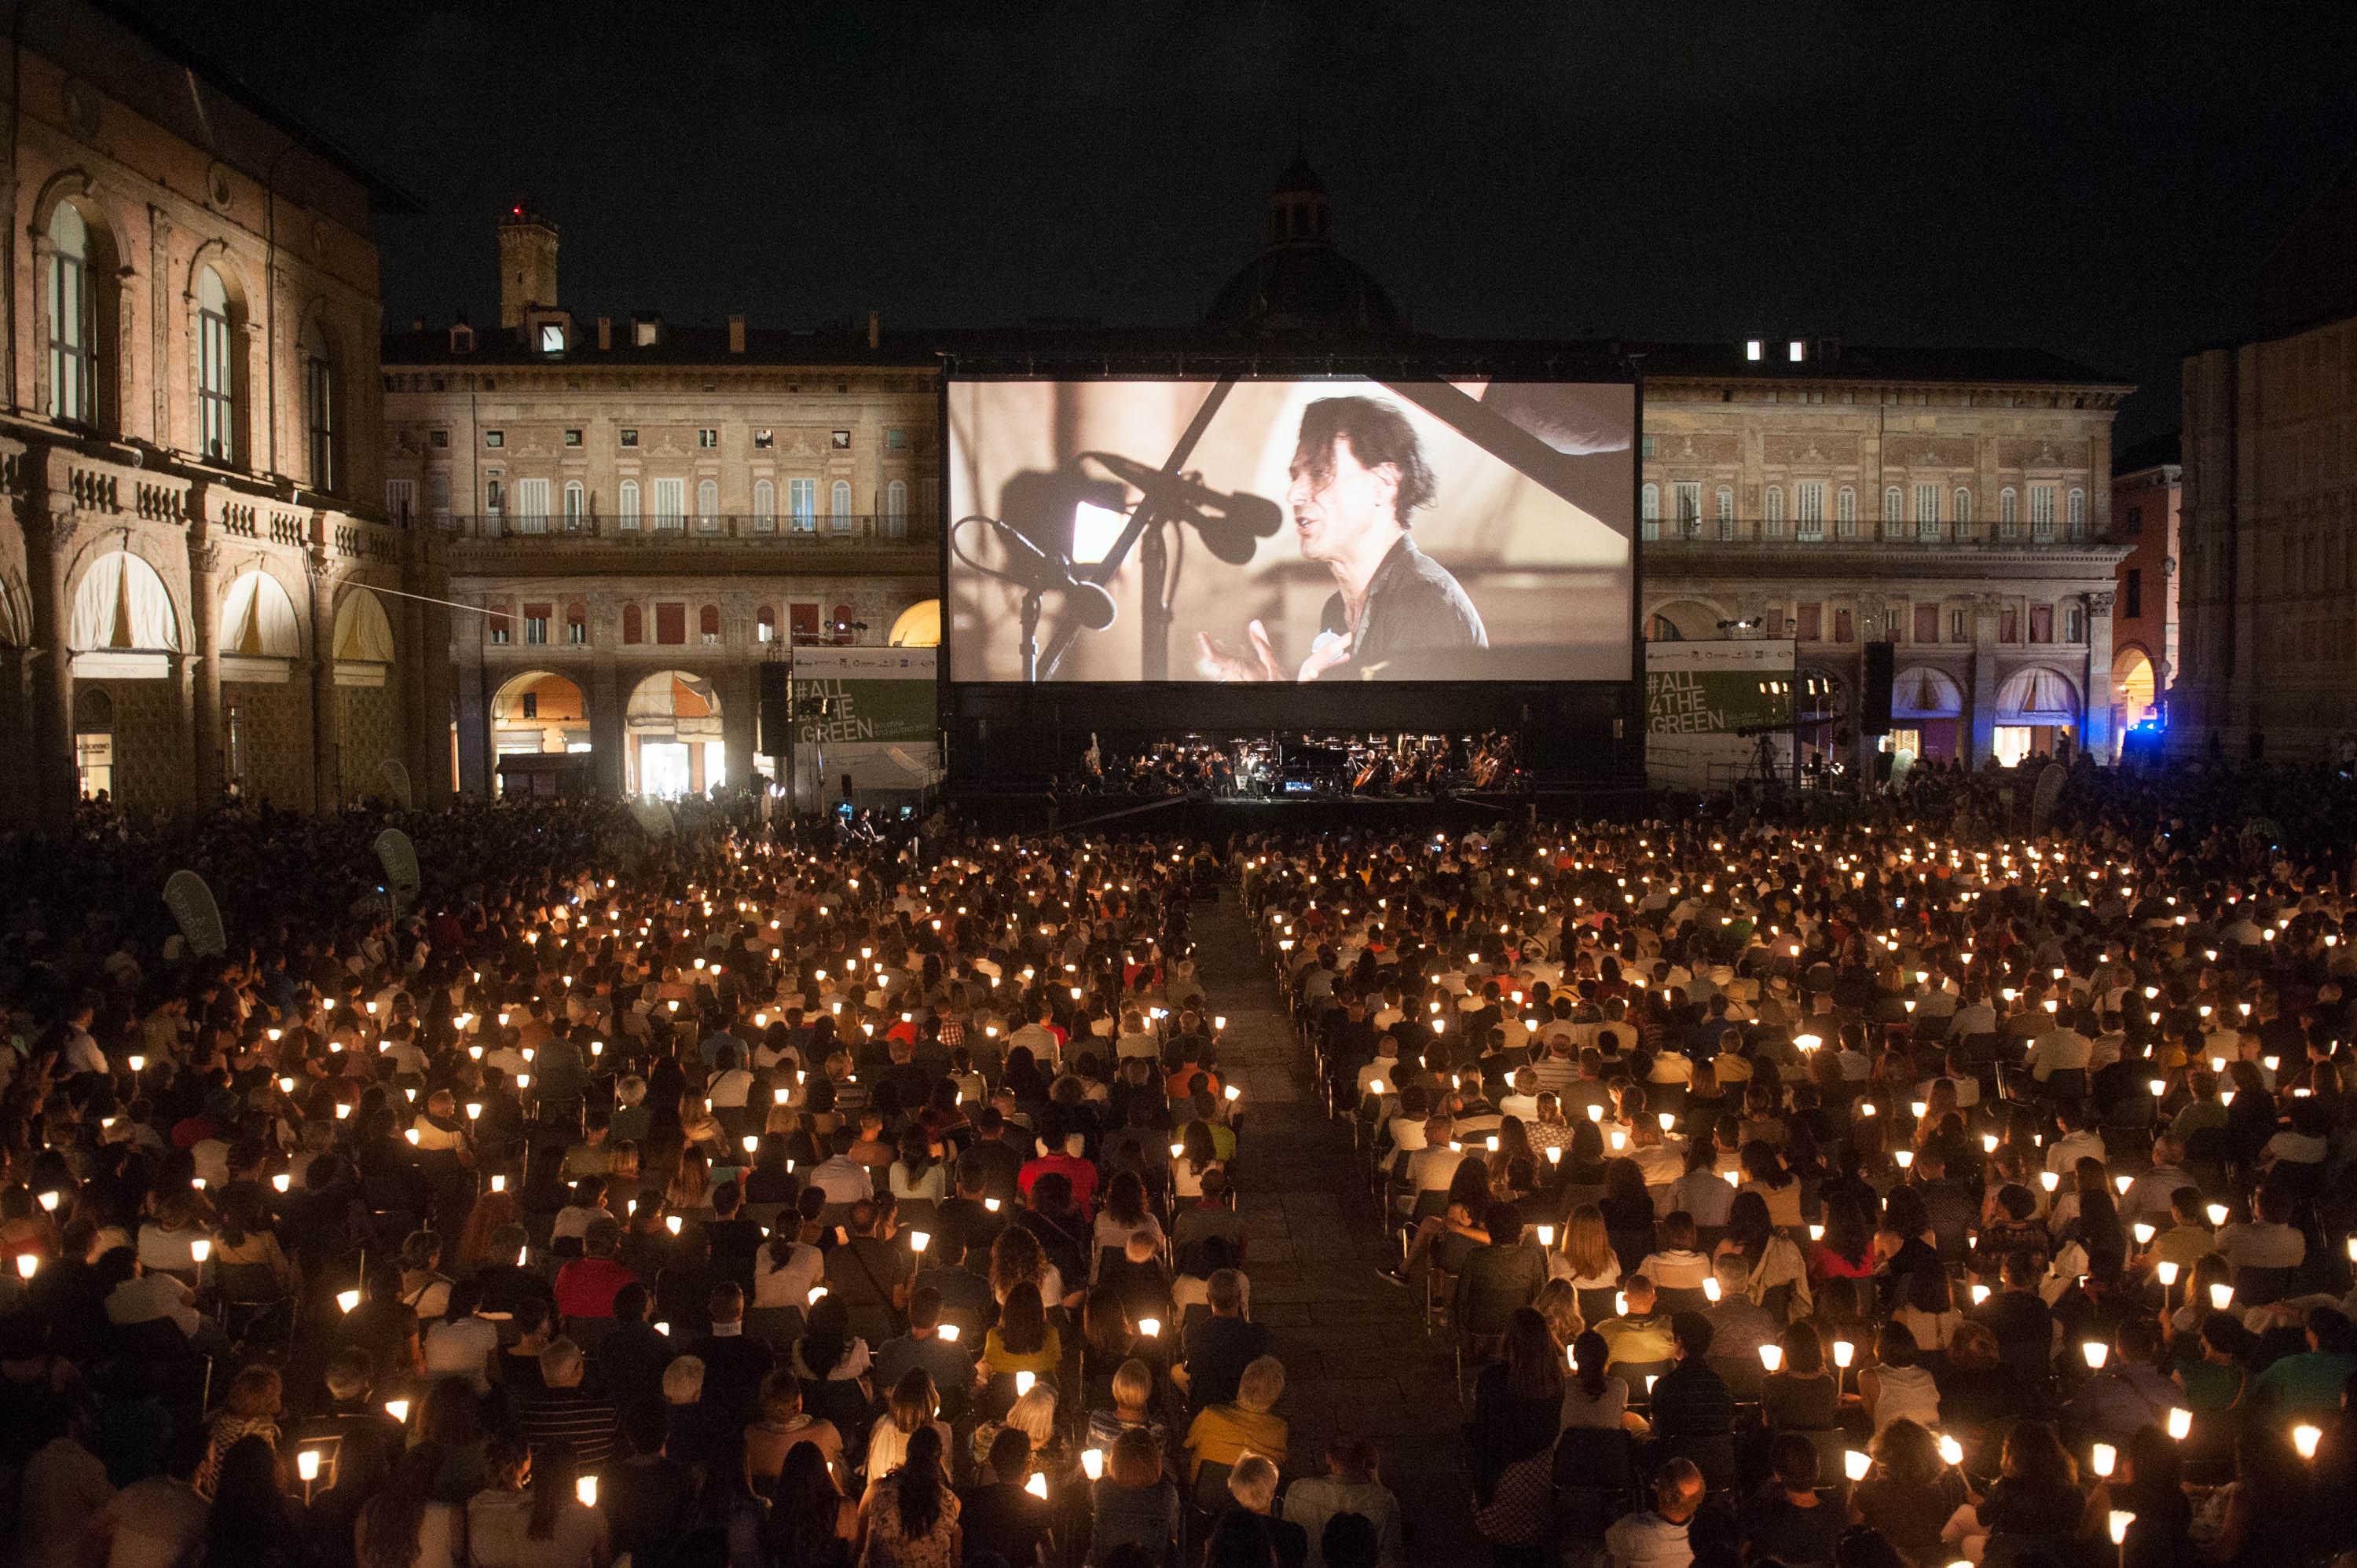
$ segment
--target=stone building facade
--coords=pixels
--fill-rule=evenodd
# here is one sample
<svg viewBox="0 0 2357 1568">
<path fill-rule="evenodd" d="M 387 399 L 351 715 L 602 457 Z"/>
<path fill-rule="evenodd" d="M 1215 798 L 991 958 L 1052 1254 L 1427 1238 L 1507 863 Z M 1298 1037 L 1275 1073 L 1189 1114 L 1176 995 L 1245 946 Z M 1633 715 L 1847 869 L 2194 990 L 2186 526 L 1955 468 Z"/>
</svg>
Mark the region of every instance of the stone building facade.
<svg viewBox="0 0 2357 1568">
<path fill-rule="evenodd" d="M 2129 386 L 2035 351 L 1898 350 L 1784 337 L 1724 345 L 1660 345 L 1630 350 L 1645 375 L 1640 521 L 1645 635 L 1690 640 L 1757 636 L 1796 639 L 1801 708 L 1840 716 L 1802 730 L 1800 755 L 1857 760 L 1850 741 L 1868 641 L 1895 642 L 1893 746 L 1972 766 L 2051 753 L 2064 741 L 2107 762 L 2115 753 L 2111 693 L 2115 565 L 2125 551 L 2104 542 L 2110 522 L 2111 422 Z"/>
<path fill-rule="evenodd" d="M 2328 755 L 2357 726 L 2357 163 L 2298 221 L 2259 277 L 2259 335 L 2254 342 L 2205 349 L 2185 360 L 2179 605 L 2183 673 L 2173 689 L 2169 741 L 2173 749 L 2261 750 L 2268 757 Z"/>
<path fill-rule="evenodd" d="M 2166 722 L 2169 687 L 2179 672 L 2179 568 L 2181 476 L 2178 437 L 2173 434 L 2143 441 L 2116 457 L 2113 481 L 2112 541 L 2127 548 L 2118 569 L 2114 639 L 2113 692 L 2116 723 L 2124 729 L 2148 721 Z"/>
<path fill-rule="evenodd" d="M 317 136 L 123 11 L 70 3 L 27 9 L 15 37 L 14 156 L 0 172 L 0 202 L 10 213 L 0 325 L 0 484 L 11 519 L 0 531 L 0 731 L 24 746 L 20 787 L 0 793 L 0 813 L 17 822 L 63 823 L 84 791 L 108 790 L 125 809 L 155 816 L 209 807 L 233 794 L 290 809 L 324 809 L 384 789 L 388 761 L 429 783 L 430 725 L 420 677 L 434 642 L 406 594 L 430 591 L 436 571 L 428 540 L 390 525 L 379 509 L 378 277 L 370 212 L 411 202 Z"/>
<path fill-rule="evenodd" d="M 935 641 L 939 587 L 937 360 L 920 345 L 886 347 L 878 322 L 865 334 L 672 326 L 652 316 L 577 320 L 555 304 L 555 226 L 521 209 L 500 223 L 501 328 L 414 329 L 383 341 L 387 506 L 444 543 L 453 599 L 448 646 L 455 781 L 468 795 L 488 795 L 556 770 L 601 793 L 680 793 L 755 776 L 760 666 L 811 642 Z"/>
</svg>

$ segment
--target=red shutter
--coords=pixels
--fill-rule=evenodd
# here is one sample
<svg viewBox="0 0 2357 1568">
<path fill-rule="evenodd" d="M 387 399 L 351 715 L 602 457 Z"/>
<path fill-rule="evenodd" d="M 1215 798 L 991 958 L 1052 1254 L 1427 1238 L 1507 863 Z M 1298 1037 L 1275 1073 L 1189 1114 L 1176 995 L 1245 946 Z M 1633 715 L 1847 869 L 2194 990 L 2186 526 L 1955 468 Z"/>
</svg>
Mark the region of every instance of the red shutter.
<svg viewBox="0 0 2357 1568">
<path fill-rule="evenodd" d="M 1935 604 L 1920 604 L 1914 607 L 1914 640 L 1919 643 L 1930 644 L 1939 642 L 1939 607 Z"/>
<path fill-rule="evenodd" d="M 638 604 L 630 603 L 624 607 L 622 614 L 622 639 L 625 644 L 636 645 L 644 642 L 643 611 Z"/>
<path fill-rule="evenodd" d="M 700 607 L 699 615 L 699 630 L 702 636 L 708 638 L 716 638 L 720 633 L 720 615 L 716 606 L 707 604 Z"/>
<path fill-rule="evenodd" d="M 655 608 L 656 619 L 656 642 L 660 645 L 683 645 L 686 641 L 685 607 L 683 602 L 658 603 Z"/>
<path fill-rule="evenodd" d="M 1822 606 L 1817 604 L 1803 604 L 1798 607 L 1798 621 L 1797 640 L 1804 642 L 1817 642 L 1822 639 Z"/>
<path fill-rule="evenodd" d="M 1836 608 L 1835 615 L 1835 641 L 1839 644 L 1846 644 L 1854 640 L 1853 612 L 1848 608 Z"/>
<path fill-rule="evenodd" d="M 819 607 L 813 603 L 794 603 L 790 606 L 790 635 L 795 642 L 816 640 L 820 631 Z"/>
<path fill-rule="evenodd" d="M 2041 605 L 2030 607 L 2030 641 L 2034 643 L 2050 643 L 2053 639 L 2053 607 Z"/>
</svg>

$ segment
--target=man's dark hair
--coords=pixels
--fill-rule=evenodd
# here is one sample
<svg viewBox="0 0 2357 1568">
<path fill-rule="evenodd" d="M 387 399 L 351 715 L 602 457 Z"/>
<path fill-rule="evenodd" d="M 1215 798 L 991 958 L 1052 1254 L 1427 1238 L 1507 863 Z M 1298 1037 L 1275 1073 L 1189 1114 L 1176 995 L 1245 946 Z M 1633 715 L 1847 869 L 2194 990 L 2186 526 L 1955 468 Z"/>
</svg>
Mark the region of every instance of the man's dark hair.
<svg viewBox="0 0 2357 1568">
<path fill-rule="evenodd" d="M 1399 475 L 1394 502 L 1394 517 L 1401 527 L 1407 528 L 1411 512 L 1437 502 L 1437 485 L 1413 426 L 1395 406 L 1373 399 L 1355 396 L 1316 400 L 1304 408 L 1297 448 L 1306 472 L 1321 486 L 1332 478 L 1334 444 L 1346 439 L 1357 462 L 1369 468 L 1390 463 Z"/>
</svg>

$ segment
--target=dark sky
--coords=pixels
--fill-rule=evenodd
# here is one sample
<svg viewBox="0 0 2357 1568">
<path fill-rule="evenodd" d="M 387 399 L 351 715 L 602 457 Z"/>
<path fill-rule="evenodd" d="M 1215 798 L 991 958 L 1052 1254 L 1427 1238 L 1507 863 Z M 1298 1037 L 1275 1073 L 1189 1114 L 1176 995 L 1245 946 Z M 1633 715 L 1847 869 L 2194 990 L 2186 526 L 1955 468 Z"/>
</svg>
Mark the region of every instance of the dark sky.
<svg viewBox="0 0 2357 1568">
<path fill-rule="evenodd" d="M 989 327 L 1041 316 L 1184 323 L 1258 245 L 1263 196 L 1300 140 L 1335 196 L 1337 239 L 1428 329 L 1466 333 L 1699 338 L 1837 332 L 1862 342 L 2034 344 L 2142 383 L 2119 428 L 2123 442 L 2177 425 L 2176 355 L 2247 330 L 2254 269 L 2357 144 L 2357 5 L 2161 0 L 782 0 L 735 5 L 530 0 L 438 7 L 399 0 L 132 0 L 425 199 L 427 216 L 381 221 L 387 322 L 495 315 L 493 214 L 532 199 L 561 225 L 563 302 L 584 313 L 656 309 L 679 321 L 744 312 L 770 327 L 847 321 Z"/>
</svg>

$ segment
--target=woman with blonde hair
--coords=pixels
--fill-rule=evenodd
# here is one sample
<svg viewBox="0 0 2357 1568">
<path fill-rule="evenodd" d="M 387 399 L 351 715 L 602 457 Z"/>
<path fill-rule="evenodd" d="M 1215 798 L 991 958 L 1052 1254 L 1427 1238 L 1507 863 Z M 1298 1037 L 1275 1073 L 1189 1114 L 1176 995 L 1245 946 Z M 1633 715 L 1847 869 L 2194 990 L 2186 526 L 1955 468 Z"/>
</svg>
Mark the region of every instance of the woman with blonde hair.
<svg viewBox="0 0 2357 1568">
<path fill-rule="evenodd" d="M 1587 1326 L 1578 1305 L 1577 1291 L 1567 1279 L 1549 1279 L 1533 1301 L 1533 1305 L 1545 1320 L 1560 1348 L 1566 1350 Z"/>
<path fill-rule="evenodd" d="M 686 1216 L 698 1216 L 710 1211 L 710 1158 L 696 1142 L 689 1142 L 682 1150 L 676 1168 L 665 1190 L 664 1201 L 667 1211 Z"/>
<path fill-rule="evenodd" d="M 1573 1208 L 1555 1252 L 1547 1258 L 1550 1277 L 1566 1282 L 1573 1288 L 1583 1316 L 1598 1319 L 1606 1315 L 1599 1307 L 1609 1305 L 1610 1294 L 1620 1285 L 1620 1270 L 1599 1205 L 1586 1202 Z"/>
<path fill-rule="evenodd" d="M 904 1374 L 888 1395 L 884 1418 L 873 1424 L 864 1459 L 871 1487 L 900 1465 L 917 1431 L 930 1427 L 939 1434 L 946 1453 L 952 1435 L 950 1426 L 938 1419 L 941 1402 L 933 1379 L 920 1366 Z"/>
</svg>

